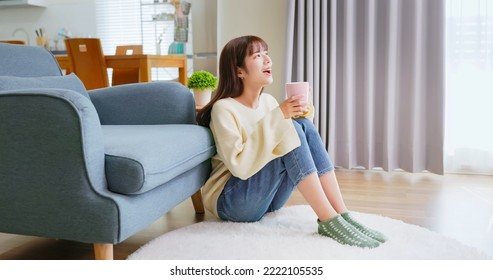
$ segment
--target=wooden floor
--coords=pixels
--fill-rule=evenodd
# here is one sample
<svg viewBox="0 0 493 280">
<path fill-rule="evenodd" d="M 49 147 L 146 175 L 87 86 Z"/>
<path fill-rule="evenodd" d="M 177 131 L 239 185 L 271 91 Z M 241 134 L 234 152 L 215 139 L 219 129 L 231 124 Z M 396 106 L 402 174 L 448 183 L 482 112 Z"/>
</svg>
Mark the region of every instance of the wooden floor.
<svg viewBox="0 0 493 280">
<path fill-rule="evenodd" d="M 457 239 L 466 244 L 480 248 L 493 257 L 493 176 L 457 175 L 411 174 L 402 172 L 356 171 L 338 170 L 337 175 L 345 201 L 350 210 L 383 215 L 427 228 L 431 230 Z M 28 260 L 93 259 L 92 245 L 75 242 L 0 233 L 0 259 Z M 144 244 L 166 232 L 205 220 L 217 220 L 210 214 L 195 216 L 191 200 L 187 200 L 161 218 L 149 227 L 114 247 L 115 259 L 124 259 Z M 296 190 L 287 205 L 307 204 Z"/>
</svg>

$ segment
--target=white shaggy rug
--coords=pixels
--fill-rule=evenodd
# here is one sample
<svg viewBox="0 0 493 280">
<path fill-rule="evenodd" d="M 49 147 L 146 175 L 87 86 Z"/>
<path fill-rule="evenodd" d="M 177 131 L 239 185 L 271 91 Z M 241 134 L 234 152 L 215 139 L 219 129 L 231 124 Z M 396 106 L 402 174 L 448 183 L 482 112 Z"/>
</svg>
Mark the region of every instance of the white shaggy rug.
<svg viewBox="0 0 493 280">
<path fill-rule="evenodd" d="M 380 231 L 388 237 L 388 241 L 374 249 L 365 249 L 342 245 L 329 238 L 323 237 L 317 234 L 316 216 L 309 206 L 301 205 L 283 208 L 266 216 L 260 221 L 255 223 L 203 222 L 191 225 L 165 234 L 153 240 L 139 249 L 127 258 L 133 260 L 160 260 L 164 259 L 183 260 L 197 259 L 202 260 L 272 260 L 331 259 L 341 260 L 346 259 L 355 260 L 368 259 L 389 260 L 393 259 L 410 260 L 435 260 L 454 259 L 458 260 L 473 259 L 491 259 L 488 255 L 452 239 L 433 232 L 424 228 L 386 217 L 376 215 L 353 212 L 354 216 L 364 224 Z"/>
</svg>

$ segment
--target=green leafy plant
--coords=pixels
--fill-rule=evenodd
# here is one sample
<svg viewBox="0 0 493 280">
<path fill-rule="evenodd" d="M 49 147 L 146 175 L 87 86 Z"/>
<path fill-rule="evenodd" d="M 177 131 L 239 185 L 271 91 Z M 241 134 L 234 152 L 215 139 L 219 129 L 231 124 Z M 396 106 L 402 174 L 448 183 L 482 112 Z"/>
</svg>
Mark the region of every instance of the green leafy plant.
<svg viewBox="0 0 493 280">
<path fill-rule="evenodd" d="M 217 79 L 214 75 L 207 71 L 198 71 L 193 73 L 188 80 L 187 86 L 191 89 L 209 89 L 213 90 L 216 88 L 217 84 Z"/>
</svg>

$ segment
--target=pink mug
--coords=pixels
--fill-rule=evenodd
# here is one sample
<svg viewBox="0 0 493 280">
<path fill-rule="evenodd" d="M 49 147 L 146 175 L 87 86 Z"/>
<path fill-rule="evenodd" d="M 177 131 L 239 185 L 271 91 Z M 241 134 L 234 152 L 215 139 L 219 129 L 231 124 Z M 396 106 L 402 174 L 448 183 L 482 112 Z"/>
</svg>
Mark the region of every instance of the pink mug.
<svg viewBox="0 0 493 280">
<path fill-rule="evenodd" d="M 306 103 L 309 103 L 309 90 L 310 92 L 309 82 L 288 82 L 290 83 L 286 83 L 285 87 L 286 93 L 287 98 L 289 98 L 296 95 L 303 95 Z"/>
</svg>

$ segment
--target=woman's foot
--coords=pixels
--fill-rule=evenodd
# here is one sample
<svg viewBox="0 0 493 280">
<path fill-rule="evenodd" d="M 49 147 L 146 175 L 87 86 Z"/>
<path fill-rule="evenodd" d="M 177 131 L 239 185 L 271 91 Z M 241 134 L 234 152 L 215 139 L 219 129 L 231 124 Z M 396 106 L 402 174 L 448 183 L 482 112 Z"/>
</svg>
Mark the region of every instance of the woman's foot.
<svg viewBox="0 0 493 280">
<path fill-rule="evenodd" d="M 359 247 L 366 248 L 374 248 L 379 246 L 381 244 L 379 242 L 373 239 L 362 233 L 357 229 L 346 221 L 341 215 L 338 215 L 333 218 L 326 221 L 322 222 L 318 220 L 318 233 L 331 238 L 342 244 Z"/>
<path fill-rule="evenodd" d="M 345 219 L 345 220 L 361 232 L 369 237 L 382 243 L 384 243 L 387 239 L 387 237 L 381 233 L 375 230 L 369 228 L 361 224 L 354 219 L 350 213 L 351 212 L 345 212 L 340 215 Z"/>
</svg>

